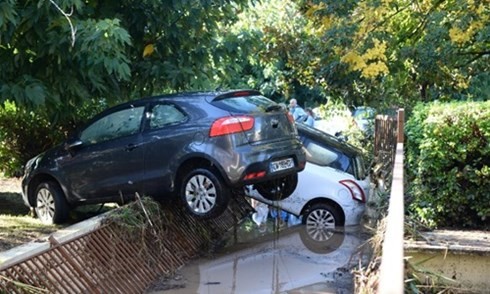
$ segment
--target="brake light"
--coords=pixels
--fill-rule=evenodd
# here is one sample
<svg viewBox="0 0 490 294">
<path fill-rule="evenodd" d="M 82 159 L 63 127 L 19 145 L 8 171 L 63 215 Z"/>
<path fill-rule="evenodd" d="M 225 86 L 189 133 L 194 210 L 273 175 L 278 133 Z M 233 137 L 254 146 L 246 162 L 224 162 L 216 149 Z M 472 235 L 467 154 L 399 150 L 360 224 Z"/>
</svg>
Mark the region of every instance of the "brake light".
<svg viewBox="0 0 490 294">
<path fill-rule="evenodd" d="M 287 116 L 290 122 L 294 125 L 295 121 L 293 115 L 291 113 L 287 112 Z"/>
<path fill-rule="evenodd" d="M 251 94 L 249 91 L 239 91 L 232 94 L 234 95 L 232 96 L 236 97 L 247 96 Z"/>
<path fill-rule="evenodd" d="M 351 194 L 351 196 L 353 199 L 361 202 L 364 203 L 366 202 L 366 198 L 363 190 L 358 184 L 351 180 L 342 180 L 338 182 L 343 185 L 348 189 Z"/>
<path fill-rule="evenodd" d="M 209 137 L 213 137 L 225 135 L 251 130 L 254 125 L 254 118 L 249 116 L 231 116 L 227 117 L 223 117 L 214 121 L 211 127 Z"/>
<path fill-rule="evenodd" d="M 253 172 L 248 174 L 243 178 L 246 180 L 248 180 L 260 178 L 264 177 L 266 174 L 266 172 L 264 171 L 260 171 L 258 172 Z"/>
</svg>

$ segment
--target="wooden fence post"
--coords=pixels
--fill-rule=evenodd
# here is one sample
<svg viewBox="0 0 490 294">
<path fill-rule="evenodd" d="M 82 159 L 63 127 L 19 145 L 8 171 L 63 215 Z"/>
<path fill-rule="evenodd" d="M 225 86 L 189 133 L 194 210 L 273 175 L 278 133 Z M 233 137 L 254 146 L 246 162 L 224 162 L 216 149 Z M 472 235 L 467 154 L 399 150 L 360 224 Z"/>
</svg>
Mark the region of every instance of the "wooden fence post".
<svg viewBox="0 0 490 294">
<path fill-rule="evenodd" d="M 397 124 L 398 128 L 397 139 L 397 143 L 404 143 L 404 117 L 405 117 L 403 108 L 400 108 L 398 111 L 398 120 Z"/>
</svg>

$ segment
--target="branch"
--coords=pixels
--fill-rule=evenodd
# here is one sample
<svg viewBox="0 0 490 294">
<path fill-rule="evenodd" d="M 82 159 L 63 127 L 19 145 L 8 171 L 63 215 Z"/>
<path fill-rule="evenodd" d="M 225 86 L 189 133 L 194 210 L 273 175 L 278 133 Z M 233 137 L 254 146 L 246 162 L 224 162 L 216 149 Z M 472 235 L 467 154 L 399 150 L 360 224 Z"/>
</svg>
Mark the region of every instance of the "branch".
<svg viewBox="0 0 490 294">
<path fill-rule="evenodd" d="M 60 12 L 67 20 L 70 26 L 72 42 L 71 41 L 71 46 L 73 47 L 75 43 L 75 38 L 76 30 L 73 25 L 71 21 L 70 17 L 73 13 L 73 8 L 72 6 L 71 11 L 69 14 L 63 11 L 54 1 L 55 0 L 50 0 L 50 1 Z"/>
<path fill-rule="evenodd" d="M 445 0 L 440 0 L 433 4 L 433 5 L 425 15 L 419 25 L 406 39 L 409 39 L 416 35 L 419 31 L 419 30 L 423 30 L 425 28 L 430 16 Z M 421 11 L 420 7 L 419 8 Z"/>
<path fill-rule="evenodd" d="M 465 67 L 472 63 L 478 59 L 486 55 L 490 55 L 490 51 L 470 51 L 466 52 L 461 52 L 456 54 L 461 56 L 466 55 L 473 55 L 473 57 L 469 60 L 467 61 L 463 64 L 457 67 L 461 68 L 464 67 Z"/>
</svg>

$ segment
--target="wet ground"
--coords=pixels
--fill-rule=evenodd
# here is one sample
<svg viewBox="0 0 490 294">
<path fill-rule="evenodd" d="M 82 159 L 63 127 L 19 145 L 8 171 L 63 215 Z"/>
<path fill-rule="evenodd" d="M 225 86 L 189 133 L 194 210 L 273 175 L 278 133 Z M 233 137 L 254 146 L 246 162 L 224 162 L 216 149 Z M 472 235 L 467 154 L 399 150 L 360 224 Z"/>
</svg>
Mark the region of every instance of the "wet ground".
<svg viewBox="0 0 490 294">
<path fill-rule="evenodd" d="M 369 236 L 361 231 L 360 227 L 350 227 L 342 230 L 330 231 L 309 230 L 303 225 L 296 225 L 288 227 L 286 223 L 280 227 L 275 220 L 268 220 L 266 224 L 259 227 L 251 220 L 247 219 L 238 227 L 223 241 L 224 245 L 214 253 L 207 253 L 207 256 L 191 261 L 171 278 L 163 278 L 149 293 L 157 294 L 200 293 L 265 293 L 354 293 L 354 288 L 352 271 L 367 259 L 369 249 L 363 245 Z"/>
</svg>

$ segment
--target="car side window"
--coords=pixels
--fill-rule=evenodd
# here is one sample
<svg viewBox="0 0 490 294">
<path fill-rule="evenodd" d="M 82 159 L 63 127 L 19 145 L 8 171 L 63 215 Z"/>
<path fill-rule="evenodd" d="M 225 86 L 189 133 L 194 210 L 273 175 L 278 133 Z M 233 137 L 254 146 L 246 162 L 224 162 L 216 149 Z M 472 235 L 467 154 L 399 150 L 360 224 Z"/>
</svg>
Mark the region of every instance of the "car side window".
<svg viewBox="0 0 490 294">
<path fill-rule="evenodd" d="M 321 166 L 328 166 L 345 172 L 352 173 L 352 169 L 349 157 L 333 148 L 330 148 L 327 146 L 319 144 L 308 138 L 304 138 L 303 145 L 305 146 L 306 152 L 307 161 Z"/>
<path fill-rule="evenodd" d="M 165 126 L 177 124 L 182 122 L 186 120 L 186 115 L 176 107 L 170 104 L 157 104 L 152 108 L 150 116 L 150 129 L 157 129 L 161 128 Z"/>
<path fill-rule="evenodd" d="M 140 126 L 144 110 L 144 106 L 139 107 L 134 107 L 114 112 L 107 115 L 101 118 L 90 125 L 84 130 L 82 132 L 79 139 L 85 144 L 96 144 L 117 138 L 134 134 L 140 130 Z"/>
</svg>

